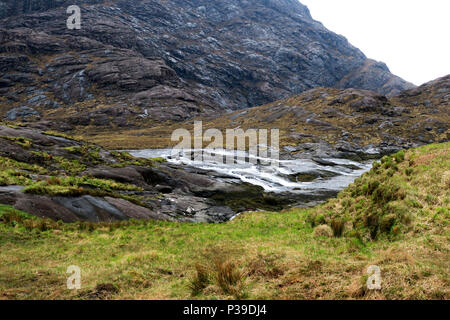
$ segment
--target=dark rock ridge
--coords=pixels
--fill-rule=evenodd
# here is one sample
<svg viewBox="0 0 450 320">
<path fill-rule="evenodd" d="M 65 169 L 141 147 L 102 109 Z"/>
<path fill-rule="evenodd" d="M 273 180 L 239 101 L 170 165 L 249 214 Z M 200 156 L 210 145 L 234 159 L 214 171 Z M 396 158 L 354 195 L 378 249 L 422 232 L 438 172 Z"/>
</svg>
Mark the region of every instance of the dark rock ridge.
<svg viewBox="0 0 450 320">
<path fill-rule="evenodd" d="M 113 125 L 124 127 L 137 124 L 123 119 L 183 120 L 199 114 L 214 114 L 218 111 L 245 108 L 264 104 L 319 86 L 346 88 L 350 87 L 373 90 L 382 94 L 391 95 L 414 86 L 391 74 L 385 64 L 369 60 L 343 37 L 327 30 L 321 23 L 313 20 L 307 8 L 295 0 L 205 0 L 129 1 L 0 0 L 0 56 L 0 112 L 7 118 L 24 118 L 31 120 L 58 118 L 59 128 L 89 125 Z M 66 7 L 72 4 L 82 4 L 82 30 L 68 30 Z M 27 112 L 6 113 L 13 108 L 21 108 Z M 56 116 L 61 107 L 73 109 Z"/>
</svg>

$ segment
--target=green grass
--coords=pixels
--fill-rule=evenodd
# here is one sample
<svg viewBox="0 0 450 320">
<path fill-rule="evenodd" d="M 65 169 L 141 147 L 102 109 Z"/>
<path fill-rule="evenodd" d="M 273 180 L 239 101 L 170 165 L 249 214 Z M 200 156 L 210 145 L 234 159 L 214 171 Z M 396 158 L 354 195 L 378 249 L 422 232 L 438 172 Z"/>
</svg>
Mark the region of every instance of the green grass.
<svg viewBox="0 0 450 320">
<path fill-rule="evenodd" d="M 4 170 L 0 171 L 0 186 L 17 185 L 28 185 L 32 183 L 32 181 L 27 173 L 22 172 L 15 170 Z"/>
<path fill-rule="evenodd" d="M 3 125 L 14 129 L 18 129 L 22 127 L 26 127 L 25 126 L 23 123 L 15 122 L 0 120 L 0 125 Z"/>
<path fill-rule="evenodd" d="M 275 212 L 256 212 L 243 214 L 230 222 L 222 224 L 196 224 L 152 221 L 130 221 L 97 224 L 83 223 L 65 224 L 33 217 L 4 205 L 0 207 L 0 299 L 271 299 L 449 299 L 449 192 L 450 188 L 449 159 L 449 143 L 429 146 L 405 152 L 405 156 L 394 155 L 355 182 L 335 199 L 315 208 Z M 74 292 L 66 288 L 66 268 L 71 265 L 78 265 L 82 272 L 82 289 Z M 366 268 L 372 264 L 381 267 L 382 287 L 381 291 L 369 291 L 365 284 L 367 277 Z M 315 232 L 317 227 L 325 228 L 325 223 L 332 233 Z M 404 174 L 407 168 L 414 170 L 408 175 Z M 373 224 L 364 224 L 369 216 Z M 97 180 L 94 185 L 105 187 Z M 72 185 L 68 180 L 61 185 Z"/>
<path fill-rule="evenodd" d="M 86 176 L 79 177 L 52 177 L 44 181 L 37 182 L 25 188 L 24 192 L 33 194 L 46 195 L 71 196 L 77 196 L 85 194 L 98 195 L 106 195 L 111 194 L 115 191 L 143 191 L 143 189 L 134 185 L 121 183 L 111 180 L 93 178 Z"/>
<path fill-rule="evenodd" d="M 40 151 L 31 151 L 30 154 L 32 154 L 38 162 L 43 164 L 43 166 L 47 167 L 51 167 L 59 170 L 65 173 L 72 175 L 77 175 L 81 173 L 86 170 L 87 166 L 76 159 L 69 159 L 65 157 L 53 155 L 46 152 Z"/>
<path fill-rule="evenodd" d="M 22 162 L 17 161 L 6 157 L 0 157 L 0 169 L 4 170 L 7 169 L 26 170 L 34 173 L 43 174 L 47 173 L 47 171 L 44 167 L 34 164 L 30 164 Z"/>
<path fill-rule="evenodd" d="M 384 297 L 390 299 L 415 298 L 432 298 L 442 292 L 448 299 L 448 292 L 445 286 L 448 282 L 446 238 L 439 235 L 421 235 L 410 241 L 399 241 L 392 243 L 385 240 L 374 242 L 362 243 L 353 238 L 330 238 L 314 236 L 312 227 L 307 223 L 307 210 L 298 210 L 285 213 L 251 213 L 225 224 L 184 224 L 150 221 L 138 221 L 88 226 L 56 224 L 50 226 L 37 224 L 30 231 L 30 224 L 9 222 L 0 224 L 0 257 L 3 263 L 0 268 L 0 292 L 3 298 L 48 299 L 56 298 L 87 299 L 92 298 L 98 285 L 111 284 L 119 290 L 102 298 L 145 299 L 209 299 L 226 298 L 275 299 L 312 299 L 319 298 L 336 299 Z M 381 266 L 386 287 L 380 292 L 367 292 L 362 281 L 366 265 L 375 264 Z M 70 265 L 81 266 L 83 277 L 81 291 L 70 291 L 65 288 L 66 268 Z M 198 275 L 198 265 L 203 269 L 203 284 L 192 289 Z M 410 262 L 410 248 L 418 249 L 417 262 Z"/>
<path fill-rule="evenodd" d="M 30 149 L 31 148 L 33 144 L 32 140 L 24 137 L 17 137 L 1 136 L 0 138 L 15 142 L 16 143 L 26 149 Z"/>
<path fill-rule="evenodd" d="M 4 157 L 0 157 L 0 186 L 11 185 L 28 185 L 32 183 L 32 179 L 31 179 L 29 174 L 33 173 L 36 174 L 45 174 L 48 172 L 45 168 L 38 165 L 33 164 L 29 164 L 21 162 L 8 158 Z"/>
<path fill-rule="evenodd" d="M 50 131 L 52 130 L 43 132 L 43 134 L 49 135 L 66 139 L 71 140 L 77 141 L 81 141 L 81 140 L 74 137 L 70 135 L 61 132 L 55 131 Z"/>
<path fill-rule="evenodd" d="M 82 156 L 83 160 L 94 165 L 96 165 L 100 164 L 104 162 L 99 152 L 100 151 L 100 147 L 89 145 L 84 145 L 80 146 L 76 146 L 63 148 L 70 153 L 77 155 Z"/>
<path fill-rule="evenodd" d="M 112 155 L 118 162 L 112 165 L 112 167 L 123 167 L 132 165 L 148 167 L 152 167 L 156 165 L 154 164 L 161 163 L 165 162 L 167 161 L 163 158 L 159 157 L 147 159 L 145 158 L 137 158 L 131 155 L 130 153 L 126 152 L 111 152 Z"/>
</svg>

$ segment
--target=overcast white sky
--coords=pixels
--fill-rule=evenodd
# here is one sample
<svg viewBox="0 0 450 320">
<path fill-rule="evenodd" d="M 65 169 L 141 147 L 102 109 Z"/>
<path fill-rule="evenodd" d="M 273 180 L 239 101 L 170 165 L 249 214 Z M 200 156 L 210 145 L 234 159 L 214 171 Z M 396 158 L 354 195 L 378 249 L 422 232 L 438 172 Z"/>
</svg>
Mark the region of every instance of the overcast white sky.
<svg viewBox="0 0 450 320">
<path fill-rule="evenodd" d="M 300 0 L 301 3 L 308 6 L 314 19 L 320 21 L 329 29 L 334 32 L 345 36 L 352 44 L 360 49 L 370 58 L 385 62 L 393 73 L 415 84 L 419 85 L 450 73 L 450 0 Z"/>
</svg>

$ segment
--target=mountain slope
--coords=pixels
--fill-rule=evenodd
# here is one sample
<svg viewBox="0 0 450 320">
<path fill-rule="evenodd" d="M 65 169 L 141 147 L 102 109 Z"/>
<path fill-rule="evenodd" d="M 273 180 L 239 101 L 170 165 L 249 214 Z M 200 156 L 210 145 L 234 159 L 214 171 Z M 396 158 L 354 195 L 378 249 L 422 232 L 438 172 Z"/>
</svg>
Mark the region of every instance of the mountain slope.
<svg viewBox="0 0 450 320">
<path fill-rule="evenodd" d="M 2 0 L 0 19 L 0 90 L 3 97 L 0 104 L 3 115 L 12 107 L 25 107 L 17 115 L 21 118 L 49 119 L 48 114 L 57 113 L 63 108 L 61 129 L 92 123 L 112 125 L 123 127 L 135 125 L 119 119 L 125 115 L 132 115 L 136 118 L 150 117 L 157 120 L 183 120 L 199 114 L 214 114 L 218 111 L 252 107 L 290 96 L 318 86 L 368 89 L 391 95 L 414 86 L 390 73 L 384 64 L 367 59 L 362 52 L 350 45 L 344 37 L 334 34 L 312 19 L 307 8 L 295 0 L 267 0 L 249 1 L 209 0 L 183 1 L 179 0 L 157 1 L 84 1 L 14 1 Z M 74 3 L 82 4 L 82 30 L 67 30 L 65 6 Z"/>
</svg>

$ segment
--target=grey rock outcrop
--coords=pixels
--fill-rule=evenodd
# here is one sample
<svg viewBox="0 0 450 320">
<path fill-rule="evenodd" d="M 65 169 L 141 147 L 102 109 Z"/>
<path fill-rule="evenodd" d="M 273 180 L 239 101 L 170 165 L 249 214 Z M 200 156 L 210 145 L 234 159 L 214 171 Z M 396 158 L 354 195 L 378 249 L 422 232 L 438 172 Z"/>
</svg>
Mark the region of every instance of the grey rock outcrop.
<svg viewBox="0 0 450 320">
<path fill-rule="evenodd" d="M 132 219 L 149 219 L 173 221 L 218 223 L 228 221 L 239 212 L 261 208 L 280 209 L 288 203 L 292 203 L 295 199 L 285 198 L 276 199 L 265 194 L 263 188 L 241 183 L 239 179 L 230 176 L 225 179 L 219 179 L 210 171 L 166 163 L 150 164 L 142 162 L 121 164 L 117 154 L 85 143 L 61 137 L 44 134 L 39 130 L 28 128 L 16 128 L 0 125 L 0 157 L 17 164 L 17 174 L 22 175 L 34 183 L 49 181 L 62 174 L 69 163 L 85 166 L 77 175 L 91 178 L 102 179 L 108 183 L 116 182 L 139 187 L 136 191 L 97 192 L 72 194 L 51 194 L 43 192 L 27 192 L 24 185 L 9 185 L 8 181 L 0 180 L 0 204 L 6 204 L 40 217 L 45 217 L 66 222 L 83 221 L 99 222 L 104 221 L 116 221 Z M 37 168 L 45 165 L 45 172 L 27 172 L 31 168 Z M 65 165 L 61 167 L 51 161 L 64 159 Z M 27 146 L 20 145 L 16 139 L 31 141 Z M 99 191 L 92 185 L 83 185 L 86 189 Z M 88 152 L 86 148 L 95 148 L 96 156 Z"/>
</svg>

